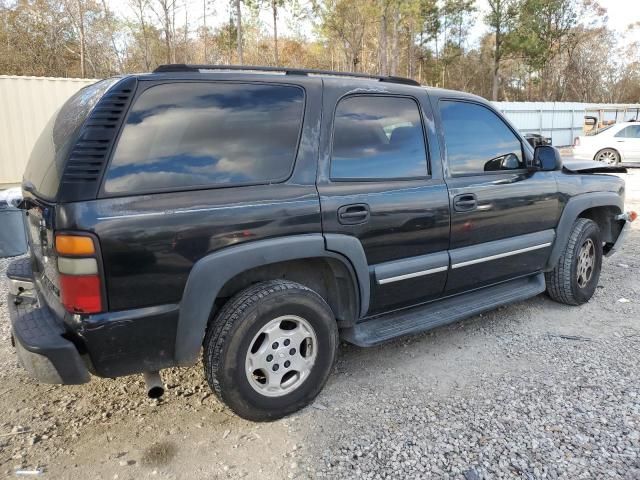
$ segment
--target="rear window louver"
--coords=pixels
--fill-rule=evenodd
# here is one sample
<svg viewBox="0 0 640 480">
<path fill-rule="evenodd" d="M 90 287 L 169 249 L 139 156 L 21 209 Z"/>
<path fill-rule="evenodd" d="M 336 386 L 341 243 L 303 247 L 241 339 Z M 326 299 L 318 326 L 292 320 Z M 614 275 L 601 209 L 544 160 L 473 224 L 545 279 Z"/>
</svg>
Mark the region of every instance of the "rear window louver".
<svg viewBox="0 0 640 480">
<path fill-rule="evenodd" d="M 135 91 L 136 79 L 129 76 L 116 84 L 104 94 L 90 113 L 84 123 L 66 162 L 59 192 L 59 201 L 76 201 L 93 199 L 97 197 L 100 181 L 113 146 L 122 120 L 127 111 Z"/>
</svg>

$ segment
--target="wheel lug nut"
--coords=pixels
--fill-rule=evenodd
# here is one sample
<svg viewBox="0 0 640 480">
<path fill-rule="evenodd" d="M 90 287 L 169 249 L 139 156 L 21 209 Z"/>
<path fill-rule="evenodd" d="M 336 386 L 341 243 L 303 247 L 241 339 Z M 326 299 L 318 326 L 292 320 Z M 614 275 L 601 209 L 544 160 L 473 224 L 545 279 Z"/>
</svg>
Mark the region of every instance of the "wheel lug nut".
<svg viewBox="0 0 640 480">
<path fill-rule="evenodd" d="M 291 348 L 289 351 L 290 355 L 294 355 L 296 353 L 296 349 L 295 348 Z"/>
<path fill-rule="evenodd" d="M 284 341 L 284 345 L 287 346 L 290 344 L 290 340 L 289 339 L 285 339 Z"/>
<path fill-rule="evenodd" d="M 271 362 L 273 359 L 273 355 L 268 355 L 266 358 L 267 362 Z"/>
<path fill-rule="evenodd" d="M 277 371 L 279 369 L 279 365 L 278 364 L 274 364 L 272 368 L 273 371 Z"/>
<path fill-rule="evenodd" d="M 274 349 L 277 349 L 279 345 L 278 342 L 274 342 L 272 345 L 273 350 Z"/>
<path fill-rule="evenodd" d="M 286 368 L 288 368 L 290 365 L 290 361 L 285 361 L 284 366 Z"/>
</svg>

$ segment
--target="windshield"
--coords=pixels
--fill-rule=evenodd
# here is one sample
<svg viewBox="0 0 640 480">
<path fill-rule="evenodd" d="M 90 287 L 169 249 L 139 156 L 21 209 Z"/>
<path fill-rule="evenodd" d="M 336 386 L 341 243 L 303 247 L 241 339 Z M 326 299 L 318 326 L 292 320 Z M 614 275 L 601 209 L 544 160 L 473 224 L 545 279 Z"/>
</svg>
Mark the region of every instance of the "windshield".
<svg viewBox="0 0 640 480">
<path fill-rule="evenodd" d="M 24 185 L 29 187 L 37 195 L 49 200 L 54 200 L 57 194 L 64 165 L 69 150 L 82 124 L 93 107 L 102 96 L 120 78 L 111 78 L 83 88 L 74 95 L 54 114 L 45 127 L 35 144 L 24 174 Z"/>
</svg>

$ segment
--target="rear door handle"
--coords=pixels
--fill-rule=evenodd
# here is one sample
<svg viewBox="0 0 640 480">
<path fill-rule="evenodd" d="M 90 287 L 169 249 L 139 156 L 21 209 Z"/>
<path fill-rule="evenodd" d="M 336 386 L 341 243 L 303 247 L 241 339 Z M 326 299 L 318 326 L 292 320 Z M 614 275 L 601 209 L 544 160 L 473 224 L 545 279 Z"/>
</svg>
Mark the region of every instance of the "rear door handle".
<svg viewBox="0 0 640 480">
<path fill-rule="evenodd" d="M 370 214 L 368 204 L 352 204 L 350 205 L 346 205 L 338 208 L 338 222 L 345 225 L 351 225 L 364 223 L 368 221 Z"/>
<path fill-rule="evenodd" d="M 475 194 L 462 194 L 454 197 L 453 204 L 454 210 L 458 212 L 463 212 L 470 211 L 476 209 L 478 205 L 477 198 Z"/>
</svg>

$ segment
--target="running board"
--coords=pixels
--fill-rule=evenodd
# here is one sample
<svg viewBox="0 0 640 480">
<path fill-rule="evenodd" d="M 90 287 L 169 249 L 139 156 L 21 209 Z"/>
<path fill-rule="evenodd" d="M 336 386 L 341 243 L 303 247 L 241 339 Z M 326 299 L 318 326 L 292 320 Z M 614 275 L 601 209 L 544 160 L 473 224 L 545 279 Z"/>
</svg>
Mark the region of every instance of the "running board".
<svg viewBox="0 0 640 480">
<path fill-rule="evenodd" d="M 369 319 L 341 331 L 342 338 L 348 342 L 362 347 L 376 345 L 402 336 L 414 334 L 452 323 L 483 312 L 494 309 L 499 306 L 527 299 L 542 293 L 545 289 L 544 275 L 541 273 L 536 275 L 517 279 L 454 296 L 409 309 L 399 311 Z"/>
</svg>

